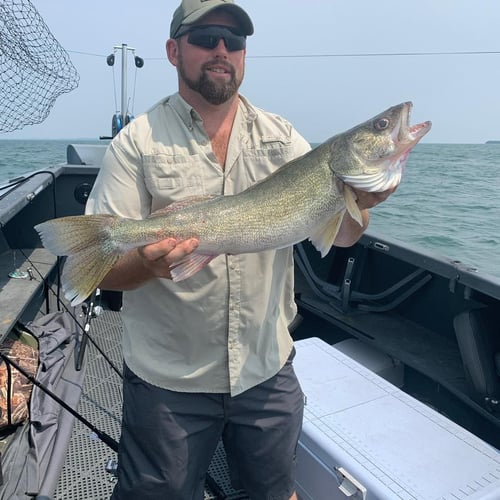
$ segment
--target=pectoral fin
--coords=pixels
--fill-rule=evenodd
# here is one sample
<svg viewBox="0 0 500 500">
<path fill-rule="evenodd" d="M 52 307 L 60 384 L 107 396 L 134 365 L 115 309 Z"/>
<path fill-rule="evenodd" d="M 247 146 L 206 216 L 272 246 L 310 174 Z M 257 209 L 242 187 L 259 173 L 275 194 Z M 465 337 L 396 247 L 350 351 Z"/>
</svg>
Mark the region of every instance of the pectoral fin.
<svg viewBox="0 0 500 500">
<path fill-rule="evenodd" d="M 331 219 L 327 223 L 320 227 L 308 238 L 323 257 L 330 251 L 338 234 L 341 224 L 347 211 L 351 217 L 362 226 L 363 225 L 361 212 L 356 202 L 356 197 L 354 192 L 349 186 L 344 184 L 343 193 L 345 201 L 345 208 L 340 211 Z"/>
<path fill-rule="evenodd" d="M 357 222 L 358 222 L 361 227 L 363 224 L 361 212 L 356 202 L 356 198 L 355 194 L 352 189 L 346 184 L 344 184 L 344 189 L 343 191 L 346 208 L 351 217 Z"/>
<path fill-rule="evenodd" d="M 175 263 L 170 267 L 170 271 L 172 279 L 175 282 L 181 281 L 190 277 L 195 274 L 211 262 L 217 255 L 206 255 L 195 253 L 191 253 L 183 259 Z"/>
<path fill-rule="evenodd" d="M 317 250 L 321 253 L 321 257 L 324 257 L 330 250 L 333 245 L 346 211 L 344 208 L 325 224 L 317 229 L 309 238 L 309 239 Z"/>
</svg>

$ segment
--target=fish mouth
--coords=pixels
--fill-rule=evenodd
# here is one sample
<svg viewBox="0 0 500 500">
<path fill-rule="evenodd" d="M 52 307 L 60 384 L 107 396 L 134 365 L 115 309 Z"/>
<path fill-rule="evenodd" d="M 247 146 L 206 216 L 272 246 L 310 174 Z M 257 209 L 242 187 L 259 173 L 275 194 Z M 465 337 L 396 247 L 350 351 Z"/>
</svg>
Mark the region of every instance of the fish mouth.
<svg viewBox="0 0 500 500">
<path fill-rule="evenodd" d="M 396 147 L 396 151 L 392 156 L 394 161 L 389 164 L 388 171 L 393 171 L 399 179 L 395 186 L 399 183 L 407 160 L 412 149 L 429 131 L 432 125 L 431 121 L 427 121 L 410 126 L 411 113 L 413 108 L 413 103 L 409 101 L 402 104 L 402 108 L 400 126 L 395 128 L 393 138 Z"/>
<path fill-rule="evenodd" d="M 395 127 L 393 134 L 393 140 L 398 147 L 396 149 L 396 155 L 408 152 L 414 145 L 420 141 L 423 136 L 427 134 L 431 127 L 431 122 L 427 121 L 410 126 L 411 113 L 413 108 L 413 103 L 409 101 L 402 104 L 401 119 L 398 127 Z"/>
</svg>

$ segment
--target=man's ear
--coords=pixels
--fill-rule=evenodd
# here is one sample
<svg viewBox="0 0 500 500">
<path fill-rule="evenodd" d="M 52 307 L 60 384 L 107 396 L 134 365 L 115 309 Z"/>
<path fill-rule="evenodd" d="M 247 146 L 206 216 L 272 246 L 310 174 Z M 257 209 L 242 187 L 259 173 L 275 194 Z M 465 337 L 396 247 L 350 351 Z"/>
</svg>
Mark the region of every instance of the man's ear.
<svg viewBox="0 0 500 500">
<path fill-rule="evenodd" d="M 177 40 L 172 39 L 168 39 L 166 42 L 166 51 L 168 59 L 172 65 L 177 66 L 178 58 L 178 51 L 179 49 Z"/>
</svg>

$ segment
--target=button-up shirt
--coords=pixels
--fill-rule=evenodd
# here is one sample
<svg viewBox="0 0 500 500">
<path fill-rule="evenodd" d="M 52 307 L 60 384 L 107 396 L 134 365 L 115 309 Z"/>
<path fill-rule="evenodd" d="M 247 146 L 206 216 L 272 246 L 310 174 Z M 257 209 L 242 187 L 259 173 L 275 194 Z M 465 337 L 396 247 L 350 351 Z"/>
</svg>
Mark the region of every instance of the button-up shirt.
<svg viewBox="0 0 500 500">
<path fill-rule="evenodd" d="M 291 248 L 247 254 L 218 256 L 206 267 L 188 279 L 177 283 L 163 278 L 153 279 L 136 289 L 124 292 L 122 313 L 123 319 L 123 353 L 125 362 L 134 373 L 151 384 L 175 391 L 239 394 L 276 374 L 288 358 L 293 344 L 287 328 L 296 314 L 293 290 L 293 257 Z M 140 220 L 173 202 L 187 197 L 238 193 L 267 176 L 284 164 L 308 151 L 310 146 L 285 119 L 256 108 L 241 96 L 230 139 L 224 169 L 218 162 L 213 152 L 200 115 L 177 94 L 166 98 L 127 125 L 110 144 L 87 205 L 87 213 L 109 213 Z"/>
</svg>

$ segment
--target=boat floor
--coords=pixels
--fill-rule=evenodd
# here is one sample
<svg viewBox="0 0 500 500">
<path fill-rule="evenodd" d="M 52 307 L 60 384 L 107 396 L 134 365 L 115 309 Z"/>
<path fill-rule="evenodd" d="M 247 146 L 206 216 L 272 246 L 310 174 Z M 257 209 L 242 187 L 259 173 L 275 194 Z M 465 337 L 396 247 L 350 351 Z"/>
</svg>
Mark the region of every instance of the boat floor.
<svg viewBox="0 0 500 500">
<path fill-rule="evenodd" d="M 74 429 L 63 468 L 55 494 L 55 500 L 102 500 L 110 498 L 115 482 L 115 477 L 106 470 L 108 464 L 117 460 L 116 454 L 87 427 L 76 419 Z M 77 411 L 98 429 L 104 432 L 117 441 L 119 440 L 122 405 L 122 396 L 121 379 L 94 345 L 89 341 L 86 348 L 87 368 L 82 396 Z M 121 372 L 122 365 L 121 336 L 122 330 L 120 312 L 106 310 L 91 322 L 90 335 L 102 351 Z M 243 493 L 233 490 L 231 486 L 223 447 L 219 445 L 209 470 L 209 475 L 215 483 L 214 490 L 206 487 L 204 500 L 221 499 L 232 500 L 249 498 Z"/>
</svg>

